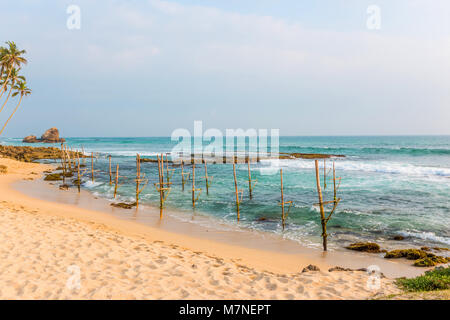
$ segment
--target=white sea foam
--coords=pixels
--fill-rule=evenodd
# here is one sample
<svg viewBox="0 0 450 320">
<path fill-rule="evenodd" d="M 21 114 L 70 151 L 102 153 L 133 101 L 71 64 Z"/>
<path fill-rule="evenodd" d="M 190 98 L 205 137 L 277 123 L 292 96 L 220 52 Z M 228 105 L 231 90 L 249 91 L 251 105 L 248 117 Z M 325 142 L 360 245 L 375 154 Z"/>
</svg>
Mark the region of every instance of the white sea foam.
<svg viewBox="0 0 450 320">
<path fill-rule="evenodd" d="M 124 151 L 114 150 L 108 151 L 110 150 L 102 150 L 100 151 L 103 155 L 104 154 L 115 156 L 119 156 L 132 157 L 136 156 L 136 154 L 138 154 L 142 157 L 143 156 L 155 156 L 161 154 L 157 152 L 153 152 L 138 150 Z"/>
<path fill-rule="evenodd" d="M 443 243 L 450 245 L 450 238 L 448 237 L 437 236 L 434 232 L 413 232 L 405 231 L 403 232 L 399 232 L 400 235 L 405 236 L 413 237 L 425 240 Z"/>
<path fill-rule="evenodd" d="M 83 183 L 83 187 L 90 189 L 93 188 L 97 187 L 103 184 L 101 183 L 103 182 L 93 182 L 90 180 L 87 181 Z"/>
<path fill-rule="evenodd" d="M 423 166 L 417 166 L 410 164 L 405 164 L 397 162 L 381 161 L 364 161 L 344 160 L 336 161 L 336 170 L 352 171 L 375 172 L 393 174 L 398 174 L 418 176 L 433 176 L 450 177 L 450 168 Z M 275 167 L 277 161 L 280 167 L 294 169 L 314 169 L 314 162 L 310 160 L 296 159 L 296 160 L 261 160 L 261 164 L 263 165 L 262 170 L 267 170 L 267 167 Z M 320 162 L 321 167 L 323 162 Z"/>
</svg>

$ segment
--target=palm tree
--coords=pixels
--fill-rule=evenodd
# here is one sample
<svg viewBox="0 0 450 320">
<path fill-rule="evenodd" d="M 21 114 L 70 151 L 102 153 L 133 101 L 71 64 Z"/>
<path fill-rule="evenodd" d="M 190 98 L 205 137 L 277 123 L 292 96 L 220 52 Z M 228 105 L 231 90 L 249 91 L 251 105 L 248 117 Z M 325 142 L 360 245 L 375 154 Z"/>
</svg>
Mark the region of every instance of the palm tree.
<svg viewBox="0 0 450 320">
<path fill-rule="evenodd" d="M 13 69 L 9 72 L 9 76 L 3 81 L 5 81 L 5 88 L 6 88 L 8 80 L 8 77 L 9 77 L 10 84 L 10 88 L 9 92 L 5 101 L 0 109 L 0 114 L 2 111 L 9 99 L 13 89 L 15 89 L 14 85 L 16 84 L 14 83 L 21 81 L 25 81 L 25 77 L 19 75 L 20 68 L 18 71 L 16 68 L 11 68 Z"/>
<path fill-rule="evenodd" d="M 20 94 L 20 98 L 18 103 L 13 112 L 7 120 L 4 125 L 0 131 L 0 136 L 11 119 L 19 107 L 21 103 L 23 97 L 31 94 L 31 89 L 28 88 L 25 81 L 19 81 L 14 88 L 16 90 L 13 94 L 13 98 L 14 97 L 19 94 Z"/>
<path fill-rule="evenodd" d="M 1 78 L 3 77 L 3 73 L 5 69 L 5 65 L 1 62 L 2 61 L 4 56 L 6 55 L 6 51 L 7 51 L 5 47 L 0 46 L 0 79 Z M 1 81 L 0 83 L 1 85 Z"/>
<path fill-rule="evenodd" d="M 2 70 L 6 70 L 8 74 L 0 92 L 0 99 L 5 91 L 5 89 L 7 82 L 14 68 L 15 67 L 20 68 L 21 64 L 27 64 L 27 59 L 22 56 L 27 52 L 24 50 L 18 50 L 18 49 L 15 43 L 11 41 L 7 41 L 8 47 L 10 48 L 2 48 L 0 57 L 1 57 L 0 63 L 2 66 Z"/>
</svg>

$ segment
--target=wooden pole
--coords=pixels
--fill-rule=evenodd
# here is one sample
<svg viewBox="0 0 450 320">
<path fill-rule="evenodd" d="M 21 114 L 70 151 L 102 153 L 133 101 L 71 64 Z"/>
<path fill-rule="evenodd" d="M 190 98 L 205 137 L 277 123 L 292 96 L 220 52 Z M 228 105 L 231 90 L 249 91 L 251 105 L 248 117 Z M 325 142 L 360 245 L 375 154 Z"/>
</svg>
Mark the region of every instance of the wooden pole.
<svg viewBox="0 0 450 320">
<path fill-rule="evenodd" d="M 114 198 L 116 198 L 118 186 L 119 172 L 119 164 L 117 164 L 116 168 L 115 177 L 115 181 L 114 194 Z"/>
<path fill-rule="evenodd" d="M 80 162 L 79 155 L 77 152 L 77 160 L 78 158 L 77 165 L 77 182 L 78 192 L 79 194 L 81 190 L 80 189 L 81 182 L 80 167 Z"/>
<path fill-rule="evenodd" d="M 249 198 L 252 199 L 252 181 L 250 165 L 250 158 L 248 158 L 248 173 L 249 189 Z"/>
<path fill-rule="evenodd" d="M 162 191 L 163 186 L 163 182 L 161 172 L 161 160 L 159 156 L 157 154 L 158 166 L 158 170 L 159 184 L 160 202 L 160 219 L 162 218 L 163 214 L 163 189 Z"/>
<path fill-rule="evenodd" d="M 322 192 L 320 184 L 319 169 L 318 160 L 315 160 L 315 164 L 316 182 L 319 201 L 322 229 L 323 247 L 324 251 L 327 251 L 327 241 L 326 224 L 325 217 L 323 200 L 322 196 Z"/>
<path fill-rule="evenodd" d="M 163 213 L 164 203 L 171 190 L 169 186 L 170 184 L 169 182 L 165 183 L 164 180 L 164 168 L 163 170 L 164 162 L 164 156 L 163 154 L 159 155 L 161 156 L 157 155 L 158 167 L 158 175 L 159 183 L 154 184 L 157 186 L 157 191 L 159 192 L 160 196 L 160 219 L 162 219 L 163 215 Z M 167 194 L 165 194 L 165 191 L 167 191 Z M 167 183 L 167 188 L 166 186 Z"/>
<path fill-rule="evenodd" d="M 181 160 L 181 169 L 182 185 L 182 191 L 184 191 L 185 182 L 184 175 L 184 162 L 185 161 Z"/>
<path fill-rule="evenodd" d="M 139 205 L 139 196 L 140 194 L 148 184 L 148 179 L 145 178 L 145 173 L 141 175 L 141 165 L 140 167 L 141 162 L 139 153 L 136 156 L 136 209 L 138 209 Z"/>
<path fill-rule="evenodd" d="M 91 174 L 92 182 L 96 181 L 95 180 L 94 175 L 94 155 L 92 151 L 91 156 Z"/>
<path fill-rule="evenodd" d="M 240 219 L 240 211 L 239 206 L 240 202 L 239 199 L 239 195 L 237 181 L 236 172 L 235 163 L 235 159 L 233 156 L 233 173 L 234 177 L 235 191 L 236 201 L 237 217 L 237 221 L 241 220 Z"/>
<path fill-rule="evenodd" d="M 324 182 L 324 191 L 327 187 L 326 178 L 326 159 L 323 160 L 324 165 L 323 172 L 324 178 L 323 176 Z"/>
<path fill-rule="evenodd" d="M 334 196 L 334 200 L 335 204 L 337 200 L 337 196 L 336 179 L 335 167 L 335 163 L 333 160 L 333 184 Z"/>
<path fill-rule="evenodd" d="M 139 204 L 139 193 L 140 175 L 140 157 L 138 153 L 136 156 L 136 208 L 138 208 Z"/>
<path fill-rule="evenodd" d="M 169 187 L 170 180 L 169 169 L 169 167 L 168 156 L 166 153 L 166 180 Z"/>
<path fill-rule="evenodd" d="M 164 188 L 164 160 L 164 156 L 162 152 L 161 154 L 161 183 L 160 187 L 163 188 Z M 165 193 L 163 189 L 162 194 L 164 199 L 164 197 Z"/>
<path fill-rule="evenodd" d="M 192 171 L 192 200 L 193 208 L 195 208 L 195 162 L 194 160 Z"/>
<path fill-rule="evenodd" d="M 84 148 L 82 145 L 82 152 L 83 156 L 82 157 L 83 161 L 83 165 L 85 165 L 85 158 L 84 154 L 85 156 Z"/>
<path fill-rule="evenodd" d="M 284 170 L 280 169 L 281 187 L 281 199 L 282 217 L 282 228 L 284 232 L 285 226 L 285 209 L 284 205 L 285 205 L 284 199 L 283 186 L 283 171 Z"/>
<path fill-rule="evenodd" d="M 111 161 L 111 157 L 112 159 L 111 155 L 108 156 L 109 160 L 109 184 L 112 185 L 112 176 Z"/>
<path fill-rule="evenodd" d="M 62 142 L 61 144 L 61 165 L 63 173 L 63 184 L 65 184 L 66 168 L 66 162 L 65 157 L 64 146 Z"/>
<path fill-rule="evenodd" d="M 208 196 L 209 194 L 209 184 L 208 180 L 207 165 L 206 161 L 202 160 L 204 161 L 205 171 L 206 188 L 206 192 Z"/>
<path fill-rule="evenodd" d="M 68 163 L 70 171 L 72 171 L 72 165 L 71 161 L 70 152 L 69 153 L 68 148 L 66 144 L 65 151 L 67 155 Z"/>
</svg>

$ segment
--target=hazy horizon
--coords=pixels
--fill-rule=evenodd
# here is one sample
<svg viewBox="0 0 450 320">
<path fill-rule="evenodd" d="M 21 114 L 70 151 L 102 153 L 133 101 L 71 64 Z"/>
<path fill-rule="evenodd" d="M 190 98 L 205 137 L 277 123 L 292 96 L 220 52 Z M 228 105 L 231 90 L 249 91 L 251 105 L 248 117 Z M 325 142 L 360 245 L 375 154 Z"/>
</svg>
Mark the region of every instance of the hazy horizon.
<svg viewBox="0 0 450 320">
<path fill-rule="evenodd" d="M 310 137 L 339 137 L 343 138 L 348 137 L 368 137 L 366 138 L 375 137 L 410 137 L 450 137 L 450 134 L 397 134 L 395 135 L 382 134 L 378 135 L 280 135 L 279 138 L 292 138 L 299 137 L 297 138 Z M 139 138 L 171 138 L 171 135 L 161 136 L 111 136 L 65 136 L 61 135 L 60 138 L 77 139 L 89 138 L 98 139 L 111 139 L 118 138 L 116 139 Z M 23 136 L 17 136 L 15 137 L 0 137 L 0 141 L 2 138 L 7 139 L 23 139 Z M 31 134 L 39 138 L 41 134 Z M 202 137 L 201 135 L 197 137 Z M 190 136 L 193 138 L 194 136 Z M 225 139 L 225 135 L 223 138 Z"/>
<path fill-rule="evenodd" d="M 2 137 L 40 136 L 49 127 L 58 127 L 62 137 L 168 137 L 177 127 L 192 130 L 194 120 L 202 120 L 205 128 L 267 128 L 279 128 L 282 136 L 450 136 L 450 115 L 450 2 L 438 0 L 431 3 L 423 0 L 373 1 L 360 0 L 311 2 L 288 0 L 274 2 L 269 0 L 230 1 L 184 0 L 113 1 L 95 2 L 85 0 L 69 1 L 19 0 L 3 5 L 0 29 L 5 30 L 0 41 L 13 40 L 22 49 L 26 49 L 29 63 L 23 70 L 33 94 L 25 99 Z M 70 5 L 78 5 L 81 11 L 81 29 L 69 30 L 66 25 L 69 15 L 66 11 Z M 380 29 L 368 29 L 367 22 L 371 15 L 367 10 L 373 4 L 380 9 Z M 14 105 L 8 103 L 8 109 L 0 115 L 0 122 L 4 122 Z"/>
</svg>

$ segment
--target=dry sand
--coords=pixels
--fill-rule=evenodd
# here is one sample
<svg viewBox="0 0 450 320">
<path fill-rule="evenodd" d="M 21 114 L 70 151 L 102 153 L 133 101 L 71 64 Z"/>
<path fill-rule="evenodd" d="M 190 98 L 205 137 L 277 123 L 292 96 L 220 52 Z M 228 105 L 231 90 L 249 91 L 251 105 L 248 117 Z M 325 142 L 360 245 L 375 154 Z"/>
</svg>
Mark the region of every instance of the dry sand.
<svg viewBox="0 0 450 320">
<path fill-rule="evenodd" d="M 297 256 L 239 247 L 172 233 L 131 222 L 121 220 L 100 212 L 87 210 L 68 205 L 35 199 L 21 194 L 9 186 L 19 179 L 37 179 L 48 166 L 37 164 L 23 163 L 1 157 L 0 164 L 8 166 L 8 173 L 0 176 L 0 299 L 366 299 L 400 292 L 391 279 L 381 277 L 379 289 L 370 289 L 367 285 L 370 275 L 362 271 L 340 272 L 317 271 L 301 273 L 301 269 L 310 263 L 316 264 L 324 271 L 329 265 Z"/>
</svg>

